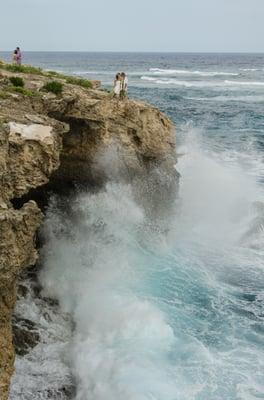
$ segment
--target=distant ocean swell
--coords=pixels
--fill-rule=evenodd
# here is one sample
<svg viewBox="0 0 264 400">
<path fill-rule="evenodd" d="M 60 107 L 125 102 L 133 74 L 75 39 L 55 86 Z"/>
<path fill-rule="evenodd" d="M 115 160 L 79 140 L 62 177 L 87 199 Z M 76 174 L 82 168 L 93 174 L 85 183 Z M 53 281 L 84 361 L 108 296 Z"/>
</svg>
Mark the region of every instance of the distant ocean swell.
<svg viewBox="0 0 264 400">
<path fill-rule="evenodd" d="M 141 79 L 143 80 L 152 82 L 158 84 L 170 85 L 175 85 L 189 87 L 219 87 L 226 86 L 230 87 L 235 86 L 260 86 L 260 87 L 264 86 L 264 82 L 260 81 L 259 82 L 253 81 L 232 81 L 228 80 L 220 81 L 185 81 L 174 79 L 158 79 L 154 77 L 148 76 L 142 76 Z"/>
</svg>

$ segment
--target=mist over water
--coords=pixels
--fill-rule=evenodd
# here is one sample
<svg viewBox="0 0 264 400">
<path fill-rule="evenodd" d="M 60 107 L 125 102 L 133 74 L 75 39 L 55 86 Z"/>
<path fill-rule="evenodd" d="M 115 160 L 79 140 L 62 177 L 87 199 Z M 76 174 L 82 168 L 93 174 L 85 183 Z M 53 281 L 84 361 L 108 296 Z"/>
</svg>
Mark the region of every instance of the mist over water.
<svg viewBox="0 0 264 400">
<path fill-rule="evenodd" d="M 42 232 L 46 242 L 41 252 L 43 267 L 40 276 L 44 296 L 53 297 L 59 300 L 61 314 L 53 317 L 49 327 L 53 331 L 54 347 L 47 357 L 55 368 L 62 359 L 65 370 L 61 368 L 60 385 L 69 381 L 69 369 L 75 378 L 77 389 L 76 400 L 223 400 L 247 400 L 264 398 L 264 349 L 263 345 L 264 255 L 263 245 L 264 233 L 264 165 L 263 161 L 264 135 L 263 104 L 264 55 L 98 55 L 77 57 L 68 55 L 59 63 L 54 54 L 49 60 L 50 66 L 72 73 L 88 75 L 90 70 L 107 85 L 111 82 L 113 71 L 127 68 L 131 73 L 129 77 L 131 96 L 150 101 L 167 113 L 176 122 L 178 163 L 176 167 L 181 175 L 179 195 L 165 214 L 161 203 L 162 213 L 151 218 L 146 201 L 138 201 L 135 187 L 113 180 L 103 190 L 95 194 L 81 192 L 71 199 L 53 197 Z M 58 332 L 60 346 L 56 345 L 56 322 L 72 317 L 75 326 L 65 325 L 65 336 Z M 50 387 L 56 387 L 53 377 L 43 370 L 37 381 Z M 15 394 L 11 400 L 31 398 L 19 396 L 20 381 L 17 374 L 14 381 Z M 32 382 L 31 371 L 28 375 L 21 359 L 19 373 Z M 165 80 L 185 81 L 187 85 L 164 84 Z M 111 152 L 104 157 L 107 169 L 111 163 Z M 34 399 L 49 399 L 43 391 L 40 398 L 35 395 Z M 47 62 L 40 55 L 38 64 Z"/>
<path fill-rule="evenodd" d="M 252 205 L 263 194 L 256 183 L 237 165 L 231 168 L 220 159 L 216 159 L 203 152 L 196 132 L 190 132 L 183 149 L 187 154 L 180 158 L 178 168 L 182 175 L 180 196 L 175 205 L 170 224 L 165 232 L 145 217 L 145 211 L 136 204 L 130 185 L 109 183 L 103 192 L 96 194 L 83 193 L 77 196 L 70 206 L 70 213 L 66 214 L 54 200 L 45 223 L 46 244 L 43 250 L 44 270 L 40 273 L 46 295 L 58 298 L 63 311 L 71 314 L 75 322 L 74 336 L 68 347 L 67 357 L 77 381 L 77 399 L 159 399 L 238 399 L 261 398 L 263 391 L 263 338 L 261 306 L 263 299 L 263 250 L 256 243 L 263 240 L 263 232 L 257 230 L 247 237 L 246 245 L 242 240 L 255 216 Z"/>
</svg>

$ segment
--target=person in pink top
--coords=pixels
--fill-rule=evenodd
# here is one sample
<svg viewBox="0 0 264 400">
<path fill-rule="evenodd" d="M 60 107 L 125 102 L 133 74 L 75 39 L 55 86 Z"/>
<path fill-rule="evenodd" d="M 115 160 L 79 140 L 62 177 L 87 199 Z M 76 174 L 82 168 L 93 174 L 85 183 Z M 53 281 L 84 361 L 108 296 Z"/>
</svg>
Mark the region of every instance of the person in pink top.
<svg viewBox="0 0 264 400">
<path fill-rule="evenodd" d="M 17 53 L 17 64 L 20 65 L 21 65 L 22 61 L 22 54 L 20 48 L 21 47 L 17 47 L 16 49 Z"/>
</svg>

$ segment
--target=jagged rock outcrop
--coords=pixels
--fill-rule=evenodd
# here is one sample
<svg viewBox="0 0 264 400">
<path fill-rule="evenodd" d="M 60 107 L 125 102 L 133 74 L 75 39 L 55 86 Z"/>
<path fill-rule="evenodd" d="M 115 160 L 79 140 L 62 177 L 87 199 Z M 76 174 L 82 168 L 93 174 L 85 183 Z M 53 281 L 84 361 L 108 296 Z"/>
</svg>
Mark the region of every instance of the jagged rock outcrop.
<svg viewBox="0 0 264 400">
<path fill-rule="evenodd" d="M 67 182 L 92 183 L 107 179 L 107 174 L 118 174 L 118 178 L 128 176 L 133 177 L 145 171 L 149 164 L 154 162 L 167 168 L 170 174 L 175 163 L 175 139 L 172 124 L 168 118 L 155 108 L 138 101 L 124 100 L 126 101 L 109 100 L 109 95 L 103 92 L 93 91 L 86 92 L 82 89 L 74 88 L 70 93 L 61 99 L 51 99 L 45 103 L 45 111 L 50 115 L 69 124 L 70 129 L 68 134 L 64 136 L 60 167 L 53 177 L 65 185 Z"/>
<path fill-rule="evenodd" d="M 50 181 L 49 187 L 55 189 L 66 185 L 83 184 L 101 184 L 108 178 L 136 179 L 144 174 L 154 177 L 152 172 L 157 166 L 176 185 L 177 175 L 174 167 L 175 161 L 175 143 L 173 127 L 169 119 L 158 110 L 141 102 L 128 100 L 120 101 L 111 98 L 108 93 L 64 83 L 63 92 L 59 96 L 41 91 L 43 84 L 49 79 L 45 76 L 19 74 L 26 82 L 25 88 L 31 90 L 30 95 L 26 91 L 21 93 L 10 90 L 10 83 L 7 78 L 11 74 L 3 71 L 0 77 L 0 400 L 7 400 L 10 377 L 13 371 L 14 351 L 12 342 L 11 319 L 16 298 L 16 281 L 22 269 L 34 264 L 38 258 L 34 242 L 36 232 L 41 223 L 42 214 L 37 204 L 33 201 L 27 201 L 22 207 L 14 209 L 13 205 L 17 205 L 16 199 L 28 194 L 33 189 L 45 185 Z"/>
<path fill-rule="evenodd" d="M 34 242 L 35 233 L 41 222 L 41 212 L 35 202 L 28 202 L 19 210 L 15 210 L 2 206 L 0 209 L 0 395 L 1 400 L 7 398 L 10 377 L 13 371 L 14 352 L 12 342 L 11 321 L 12 313 L 16 298 L 16 280 L 22 268 L 35 264 L 37 257 L 37 253 L 35 249 Z"/>
<path fill-rule="evenodd" d="M 11 319 L 16 297 L 16 281 L 22 269 L 35 264 L 37 257 L 34 240 L 36 232 L 42 220 L 42 214 L 35 201 L 29 201 L 19 209 L 14 209 L 10 200 L 25 194 L 31 189 L 48 182 L 48 178 L 59 165 L 59 155 L 62 145 L 62 133 L 67 129 L 65 125 L 56 121 L 46 118 L 37 123 L 30 123 L 30 116 L 24 114 L 23 107 L 16 101 L 12 108 L 6 107 L 0 108 L 0 115 L 2 119 L 0 126 L 0 400 L 7 399 L 10 377 L 13 371 L 14 353 L 12 341 Z M 2 122 L 4 118 L 6 123 Z"/>
</svg>

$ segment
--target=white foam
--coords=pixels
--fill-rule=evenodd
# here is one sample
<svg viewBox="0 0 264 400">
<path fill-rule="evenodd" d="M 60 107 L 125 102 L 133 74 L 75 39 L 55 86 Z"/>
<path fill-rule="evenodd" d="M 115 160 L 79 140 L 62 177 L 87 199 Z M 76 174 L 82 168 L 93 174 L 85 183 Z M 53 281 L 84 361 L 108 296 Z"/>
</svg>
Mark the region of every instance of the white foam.
<svg viewBox="0 0 264 400">
<path fill-rule="evenodd" d="M 238 96 L 230 96 L 226 95 L 226 96 L 203 97 L 184 97 L 188 100 L 200 101 L 213 102 L 248 102 L 253 103 L 264 102 L 264 96 L 262 95 L 258 95 Z"/>
<path fill-rule="evenodd" d="M 147 81 L 155 83 L 161 85 L 172 85 L 188 87 L 195 87 L 199 88 L 208 87 L 217 87 L 222 86 L 222 82 L 206 81 L 189 81 L 174 79 L 173 78 L 167 79 L 159 79 L 152 77 L 146 76 L 142 76 L 141 79 Z"/>
<path fill-rule="evenodd" d="M 220 71 L 201 71 L 197 70 L 193 71 L 189 70 L 168 69 L 167 69 L 151 68 L 148 70 L 156 75 L 175 75 L 179 74 L 184 75 L 195 75 L 207 77 L 224 76 L 237 76 L 240 74 L 238 73 L 230 72 L 224 71 L 226 72 Z"/>
<path fill-rule="evenodd" d="M 97 400 L 149 399 L 150 393 L 156 398 L 162 398 L 164 389 L 167 394 L 166 399 L 173 400 L 176 388 L 173 381 L 165 377 L 167 365 L 166 356 L 174 340 L 174 335 L 163 314 L 155 305 L 133 292 L 132 288 L 140 277 L 133 250 L 134 232 L 144 222 L 143 211 L 134 202 L 130 188 L 123 185 L 110 184 L 106 191 L 95 195 L 85 195 L 78 198 L 74 207 L 77 214 L 81 215 L 81 219 L 73 224 L 57 213 L 51 210 L 45 224 L 46 238 L 48 242 L 44 249 L 45 259 L 45 269 L 41 275 L 47 295 L 59 297 L 62 308 L 73 315 L 76 325 L 75 334 L 69 356 L 69 361 L 79 384 L 77 399 L 93 398 Z"/>
<path fill-rule="evenodd" d="M 72 330 L 72 321 L 69 315 L 62 313 L 58 307 L 52 307 L 46 300 L 34 296 L 34 287 L 30 280 L 24 280 L 23 285 L 27 288 L 27 292 L 26 296 L 19 299 L 16 305 L 15 314 L 18 318 L 26 319 L 33 322 L 39 335 L 39 343 L 24 356 L 16 356 L 15 365 L 15 372 L 12 377 L 10 392 L 10 400 L 47 400 L 51 398 L 64 399 L 63 392 L 63 388 L 72 387 L 71 372 L 69 367 L 64 361 L 64 355 L 68 350 L 68 344 L 71 338 Z"/>
<path fill-rule="evenodd" d="M 240 68 L 241 71 L 248 72 L 252 72 L 259 71 L 259 69 L 255 68 Z"/>
<path fill-rule="evenodd" d="M 254 271 L 258 266 L 250 252 L 245 256 L 237 246 L 237 242 L 244 227 L 245 211 L 258 192 L 254 181 L 234 164 L 231 169 L 226 160 L 207 153 L 202 149 L 198 134 L 190 129 L 186 135 L 185 148 L 177 150 L 187 155 L 180 158 L 177 167 L 183 175 L 179 197 L 183 200 L 177 219 L 172 219 L 172 227 L 166 238 L 166 254 L 162 253 L 157 239 L 154 246 L 151 235 L 146 244 L 139 233 L 147 227 L 143 210 L 134 202 L 132 186 L 109 183 L 105 190 L 92 195 L 83 194 L 72 202 L 72 218 L 68 217 L 55 206 L 50 208 L 44 228 L 46 243 L 43 253 L 45 257 L 45 268 L 40 275 L 47 295 L 58 297 L 62 308 L 72 314 L 76 325 L 68 360 L 77 379 L 78 389 L 76 400 L 91 398 L 97 400 L 187 400 L 201 398 L 214 398 L 216 391 L 221 398 L 232 398 L 239 381 L 248 391 L 251 383 L 255 388 L 256 375 L 261 373 L 261 356 L 246 335 L 248 327 L 246 318 L 237 318 L 230 308 L 233 304 L 228 297 L 227 288 L 215 277 L 220 269 L 225 276 L 237 267 L 236 280 L 248 272 L 247 256 L 250 263 L 254 260 Z M 241 326 L 246 331 L 240 335 Z M 259 263 L 263 269 L 263 259 Z M 252 370 L 252 361 L 256 369 Z M 246 400 L 246 394 L 240 398 Z M 224 338 L 225 328 L 228 333 Z"/>
<path fill-rule="evenodd" d="M 235 81 L 225 80 L 225 84 L 235 86 L 264 86 L 264 82 L 262 81 Z"/>
<path fill-rule="evenodd" d="M 205 87 L 227 87 L 246 86 L 251 87 L 249 86 L 255 87 L 260 86 L 260 87 L 264 86 L 264 82 L 258 81 L 232 81 L 228 80 L 220 81 L 192 81 L 180 80 L 172 78 L 158 78 L 147 76 L 142 76 L 141 79 L 147 81 L 162 85 L 174 85 L 188 87 L 196 87 L 200 88 Z"/>
</svg>

